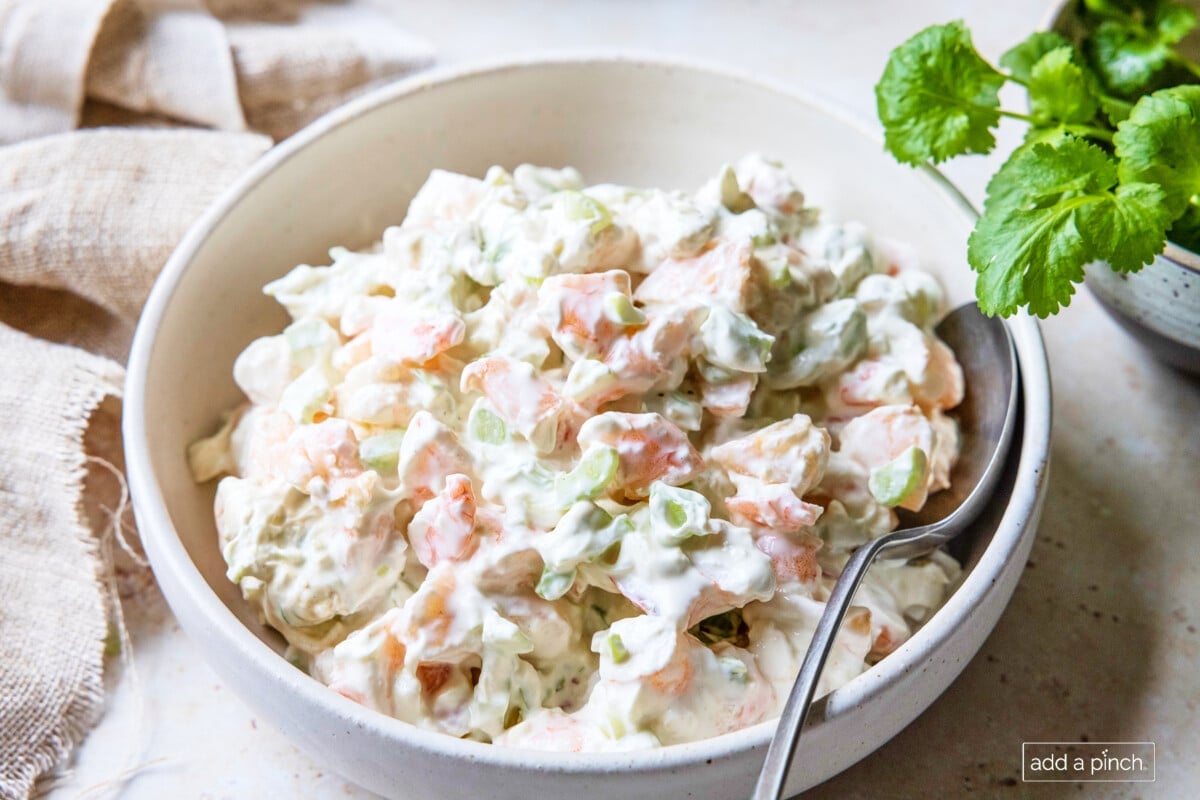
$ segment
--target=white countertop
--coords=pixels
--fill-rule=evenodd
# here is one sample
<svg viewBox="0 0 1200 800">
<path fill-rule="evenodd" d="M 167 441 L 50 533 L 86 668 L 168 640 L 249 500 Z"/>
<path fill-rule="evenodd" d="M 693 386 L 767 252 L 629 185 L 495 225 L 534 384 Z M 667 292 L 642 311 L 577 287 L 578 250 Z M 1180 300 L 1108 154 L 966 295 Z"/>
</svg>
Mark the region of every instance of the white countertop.
<svg viewBox="0 0 1200 800">
<path fill-rule="evenodd" d="M 1149 361 L 1083 291 L 1068 310 L 1044 325 L 1055 388 L 1053 467 L 1041 532 L 1012 604 L 977 658 L 934 706 L 886 747 L 805 797 L 1023 795 L 1035 786 L 1019 784 L 1022 740 L 1156 741 L 1157 784 L 1040 785 L 1046 794 L 1091 797 L 1186 797 L 1200 785 L 1199 683 L 1195 667 L 1200 651 L 1200 384 Z M 993 58 L 1037 26 L 1048 10 L 1045 0 L 909 0 L 673 2 L 518 0 L 439 3 L 377 1 L 412 31 L 435 42 L 445 63 L 547 50 L 618 48 L 674 54 L 720 62 L 806 87 L 874 123 L 873 85 L 891 47 L 927 24 L 965 17 L 983 54 Z M 215 677 L 180 630 L 146 571 L 123 571 L 121 588 L 139 681 L 116 659 L 110 659 L 108 712 L 61 777 L 45 786 L 52 798 L 119 796 L 129 798 L 372 797 L 296 751 L 283 734 L 261 721 Z M 945 170 L 975 202 L 996 160 L 979 158 Z M 135 779 L 120 789 L 113 780 L 129 767 L 139 768 Z"/>
</svg>

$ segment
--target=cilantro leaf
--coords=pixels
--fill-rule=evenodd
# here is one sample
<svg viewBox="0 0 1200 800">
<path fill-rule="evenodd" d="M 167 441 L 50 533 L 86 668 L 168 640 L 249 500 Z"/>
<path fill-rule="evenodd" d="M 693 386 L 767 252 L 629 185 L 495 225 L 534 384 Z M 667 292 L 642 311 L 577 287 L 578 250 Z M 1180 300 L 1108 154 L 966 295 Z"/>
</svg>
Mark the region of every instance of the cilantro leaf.
<svg viewBox="0 0 1200 800">
<path fill-rule="evenodd" d="M 985 209 L 969 239 L 968 260 L 978 276 L 976 293 L 984 313 L 1010 315 L 1023 305 L 1042 318 L 1069 303 L 1075 284 L 1083 279 L 1083 265 L 1097 259 L 1111 259 L 1119 269 L 1135 269 L 1161 251 L 1170 218 L 1161 203 L 1161 191 L 1151 184 L 1141 183 L 1118 187 L 1117 165 L 1103 150 L 1078 138 L 1066 136 L 1056 145 L 1040 143 L 1018 149 L 990 181 Z"/>
<path fill-rule="evenodd" d="M 1022 42 L 1006 51 L 999 59 L 999 64 L 1010 71 L 1013 76 L 1021 81 L 1028 82 L 1034 65 L 1046 54 L 1062 47 L 1070 47 L 1070 42 L 1060 34 L 1047 31 L 1040 31 L 1032 34 Z"/>
<path fill-rule="evenodd" d="M 999 91 L 1006 78 L 976 53 L 969 33 L 961 21 L 926 28 L 892 51 L 884 71 L 875 89 L 878 115 L 884 127 L 886 148 L 901 162 L 919 164 L 929 160 L 938 162 L 960 154 L 989 152 L 996 144 L 991 129 L 999 124 Z"/>
<path fill-rule="evenodd" d="M 1078 123 L 1084 124 L 1092 121 L 1099 109 L 1098 87 L 1090 74 L 1073 62 L 1074 48 L 1068 45 L 1047 52 L 1031 68 L 1028 83 L 1031 114 L 1041 122 Z"/>
<path fill-rule="evenodd" d="M 1105 18 L 1095 29 L 1088 43 L 1093 64 L 1109 88 L 1117 93 L 1133 96 L 1152 89 L 1156 78 L 1174 57 L 1172 46 L 1181 41 L 1197 23 L 1196 13 L 1179 2 L 1161 1 L 1139 4 L 1127 11 L 1113 8 L 1102 13 Z"/>
<path fill-rule="evenodd" d="M 1190 85 L 1161 90 L 1139 100 L 1128 118 L 1119 125 L 1114 140 L 1115 151 L 1120 161 L 1120 178 L 1123 183 L 1146 182 L 1158 184 L 1165 193 L 1165 202 L 1174 217 L 1179 217 L 1200 193 L 1200 86 Z"/>
</svg>

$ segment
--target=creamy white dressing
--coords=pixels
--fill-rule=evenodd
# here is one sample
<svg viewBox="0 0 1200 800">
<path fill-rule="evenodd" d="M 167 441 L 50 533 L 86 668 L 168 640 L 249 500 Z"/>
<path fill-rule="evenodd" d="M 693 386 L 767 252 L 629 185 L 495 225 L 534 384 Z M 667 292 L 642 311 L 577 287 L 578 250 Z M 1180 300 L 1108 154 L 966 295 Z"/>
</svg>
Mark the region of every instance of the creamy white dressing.
<svg viewBox="0 0 1200 800">
<path fill-rule="evenodd" d="M 290 656 L 331 688 L 371 708 L 436 732 L 514 747 L 606 751 L 649 748 L 716 735 L 777 716 L 848 551 L 896 526 L 895 507 L 920 508 L 929 493 L 946 487 L 958 449 L 956 426 L 944 412 L 962 400 L 962 376 L 953 355 L 932 333 L 944 305 L 940 288 L 901 244 L 874 241 L 862 225 L 822 221 L 781 166 L 751 154 L 693 193 L 586 183 L 575 169 L 493 168 L 481 179 L 434 170 L 405 217 L 368 253 L 333 248 L 330 266 L 301 266 L 265 287 L 294 317 L 286 331 L 251 343 L 236 362 L 233 376 L 248 398 L 215 435 L 192 445 L 188 456 L 197 481 L 220 477 L 215 514 L 229 577 L 288 642 Z M 918 563 L 882 562 L 871 569 L 839 636 L 819 692 L 835 689 L 892 651 L 938 608 L 960 572 L 952 558 L 940 552 Z"/>
</svg>

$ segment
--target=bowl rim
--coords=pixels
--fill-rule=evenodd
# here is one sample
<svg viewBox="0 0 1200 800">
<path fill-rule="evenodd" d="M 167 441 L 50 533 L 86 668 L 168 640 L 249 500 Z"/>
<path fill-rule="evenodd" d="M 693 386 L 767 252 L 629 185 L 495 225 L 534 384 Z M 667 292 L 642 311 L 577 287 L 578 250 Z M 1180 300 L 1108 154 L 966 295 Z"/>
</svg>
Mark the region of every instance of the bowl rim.
<svg viewBox="0 0 1200 800">
<path fill-rule="evenodd" d="M 315 141 L 389 103 L 451 83 L 530 69 L 623 66 L 685 71 L 742 84 L 803 105 L 882 146 L 882 137 L 854 114 L 818 94 L 715 61 L 637 52 L 577 50 L 449 64 L 428 70 L 372 90 L 336 108 L 268 151 L 212 202 L 183 237 L 156 280 L 137 325 L 128 361 L 122 427 L 129 483 L 139 527 L 156 574 L 164 572 L 227 649 L 235 651 L 258 677 L 284 685 L 294 697 L 328 717 L 421 753 L 466 760 L 491 767 L 577 775 L 629 771 L 673 770 L 767 746 L 777 722 L 773 719 L 714 737 L 642 751 L 560 753 L 500 747 L 431 732 L 348 700 L 296 668 L 244 626 L 212 590 L 188 554 L 172 522 L 151 462 L 146 427 L 146 383 L 159 327 L 182 276 L 209 235 L 259 182 Z M 895 652 L 824 698 L 827 719 L 841 716 L 872 699 L 905 674 L 917 670 L 991 590 L 1007 561 L 1036 519 L 1045 494 L 1051 417 L 1049 367 L 1038 322 L 1023 312 L 1006 321 L 1017 343 L 1026 392 L 1025 432 L 1019 447 L 1017 482 L 992 539 L 972 571 L 937 613 Z M 977 218 L 978 212 L 954 185 L 932 166 L 923 165 L 916 171 L 968 219 Z"/>
</svg>

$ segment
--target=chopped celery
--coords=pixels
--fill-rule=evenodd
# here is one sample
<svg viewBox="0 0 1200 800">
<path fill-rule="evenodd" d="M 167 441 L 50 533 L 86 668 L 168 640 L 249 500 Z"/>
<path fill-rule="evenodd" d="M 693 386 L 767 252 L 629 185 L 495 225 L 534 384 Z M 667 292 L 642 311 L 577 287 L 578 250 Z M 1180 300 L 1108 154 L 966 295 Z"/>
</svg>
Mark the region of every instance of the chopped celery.
<svg viewBox="0 0 1200 800">
<path fill-rule="evenodd" d="M 613 633 L 607 637 L 606 642 L 608 649 L 608 653 L 613 663 L 618 664 L 623 663 L 630 658 L 630 654 L 628 650 L 625 646 L 619 634 Z"/>
<path fill-rule="evenodd" d="M 595 499 L 603 493 L 616 474 L 619 464 L 619 456 L 614 448 L 602 445 L 595 445 L 587 449 L 576 466 L 569 472 L 559 474 L 555 480 L 555 489 L 556 497 L 561 508 L 568 508 L 578 501 Z"/>
<path fill-rule="evenodd" d="M 567 190 L 559 193 L 565 218 L 572 221 L 591 221 L 590 233 L 595 236 L 613 224 L 611 214 L 606 206 L 593 198 L 578 191 Z"/>
<path fill-rule="evenodd" d="M 635 306 L 629 296 L 621 292 L 614 291 L 607 294 L 604 299 L 604 312 L 606 317 L 616 323 L 629 326 L 636 326 L 646 324 L 645 314 Z"/>
<path fill-rule="evenodd" d="M 401 428 L 397 428 L 378 433 L 363 440 L 359 446 L 359 455 L 363 462 L 369 467 L 382 475 L 394 474 L 398 465 L 399 451 L 405 430 Z"/>
<path fill-rule="evenodd" d="M 700 328 L 699 335 L 706 359 L 713 364 L 732 371 L 757 373 L 765 371 L 774 341 L 774 337 L 762 331 L 750 317 L 720 304 L 715 304 L 710 307 L 708 316 Z"/>
<path fill-rule="evenodd" d="M 902 503 L 905 498 L 922 485 L 927 475 L 927 457 L 922 449 L 912 446 L 890 462 L 872 470 L 869 479 L 869 490 L 878 502 L 887 507 L 894 507 Z"/>
<path fill-rule="evenodd" d="M 571 572 L 560 573 L 554 572 L 548 566 L 543 569 L 541 577 L 535 589 L 535 593 L 544 599 L 552 601 L 560 598 L 571 588 L 575 579 L 575 572 L 572 568 Z"/>
<path fill-rule="evenodd" d="M 694 491 L 669 485 L 661 481 L 657 481 L 650 486 L 649 515 L 651 529 L 658 539 L 667 544 L 678 544 L 689 537 L 707 535 L 710 531 L 709 521 L 712 507 L 704 496 Z"/>
<path fill-rule="evenodd" d="M 470 414 L 470 418 L 468 422 L 468 430 L 472 438 L 485 444 L 500 445 L 507 441 L 508 437 L 507 427 L 501 418 L 481 402 L 475 405 Z"/>
<path fill-rule="evenodd" d="M 331 394 L 331 386 L 323 371 L 316 367 L 310 367 L 285 388 L 280 398 L 280 409 L 289 415 L 297 423 L 312 423 L 314 414 L 318 411 L 329 401 Z"/>
</svg>

